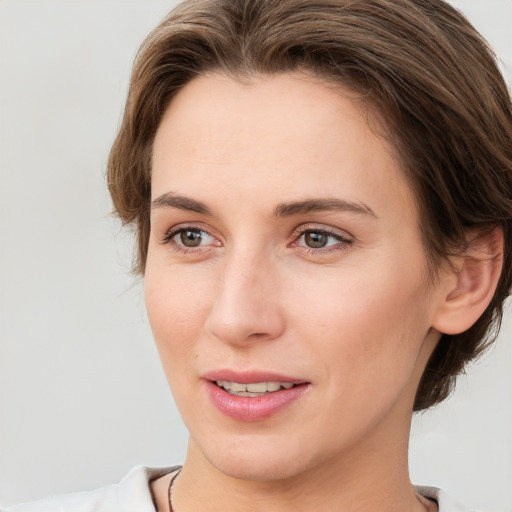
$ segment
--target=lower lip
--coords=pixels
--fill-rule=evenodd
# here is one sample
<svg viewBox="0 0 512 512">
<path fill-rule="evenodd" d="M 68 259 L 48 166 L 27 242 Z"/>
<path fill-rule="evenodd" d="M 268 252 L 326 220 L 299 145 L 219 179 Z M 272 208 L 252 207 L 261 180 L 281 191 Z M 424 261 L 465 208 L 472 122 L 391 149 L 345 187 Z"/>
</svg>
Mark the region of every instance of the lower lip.
<svg viewBox="0 0 512 512">
<path fill-rule="evenodd" d="M 229 393 L 212 382 L 206 381 L 208 396 L 215 407 L 222 413 L 227 416 L 240 421 L 252 422 L 261 421 L 270 417 L 276 414 L 284 409 L 301 397 L 309 386 L 308 384 L 301 384 L 288 389 L 283 389 L 278 391 L 255 397 L 248 397 L 233 395 Z"/>
</svg>

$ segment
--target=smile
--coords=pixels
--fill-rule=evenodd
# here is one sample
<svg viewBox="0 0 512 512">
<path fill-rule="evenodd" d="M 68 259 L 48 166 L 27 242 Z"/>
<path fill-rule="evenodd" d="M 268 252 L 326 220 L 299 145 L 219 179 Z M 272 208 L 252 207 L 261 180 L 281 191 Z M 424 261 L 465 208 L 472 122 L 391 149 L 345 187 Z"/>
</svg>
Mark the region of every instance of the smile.
<svg viewBox="0 0 512 512">
<path fill-rule="evenodd" d="M 248 422 L 255 422 L 262 421 L 279 413 L 301 399 L 304 394 L 311 388 L 311 383 L 296 379 L 283 377 L 276 379 L 277 375 L 247 374 L 238 374 L 238 379 L 234 372 L 220 372 L 225 374 L 224 378 L 204 379 L 205 390 L 212 404 L 221 414 L 237 421 Z"/>
<path fill-rule="evenodd" d="M 231 381 L 219 380 L 215 380 L 216 385 L 233 395 L 245 397 L 256 397 L 282 390 L 288 390 L 295 386 L 295 384 L 288 382 L 282 382 L 272 381 L 252 383 L 240 383 Z"/>
</svg>

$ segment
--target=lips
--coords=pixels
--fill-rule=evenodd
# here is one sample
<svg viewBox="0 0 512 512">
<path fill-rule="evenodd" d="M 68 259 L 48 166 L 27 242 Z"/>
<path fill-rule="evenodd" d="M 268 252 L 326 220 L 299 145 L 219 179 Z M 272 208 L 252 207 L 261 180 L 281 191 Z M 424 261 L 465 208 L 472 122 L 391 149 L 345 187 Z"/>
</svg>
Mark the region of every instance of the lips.
<svg viewBox="0 0 512 512">
<path fill-rule="evenodd" d="M 215 383 L 232 395 L 241 396 L 260 396 L 264 394 L 279 391 L 283 389 L 290 389 L 295 385 L 290 382 L 282 381 L 284 382 L 273 381 L 250 383 L 245 384 L 237 382 L 221 380 L 216 380 Z"/>
<path fill-rule="evenodd" d="M 222 370 L 207 373 L 203 376 L 208 396 L 213 405 L 224 415 L 239 421 L 262 421 L 280 412 L 299 399 L 310 386 L 310 383 L 298 378 L 267 372 L 246 372 L 242 373 L 229 370 Z"/>
</svg>

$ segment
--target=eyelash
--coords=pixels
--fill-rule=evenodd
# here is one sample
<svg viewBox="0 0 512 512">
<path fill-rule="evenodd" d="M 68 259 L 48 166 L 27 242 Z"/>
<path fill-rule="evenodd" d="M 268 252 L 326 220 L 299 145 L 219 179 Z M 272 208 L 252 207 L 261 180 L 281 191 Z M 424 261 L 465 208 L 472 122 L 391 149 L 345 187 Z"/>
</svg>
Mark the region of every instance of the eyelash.
<svg viewBox="0 0 512 512">
<path fill-rule="evenodd" d="M 293 241 L 287 246 L 292 247 L 299 247 L 304 250 L 309 254 L 313 254 L 320 255 L 345 250 L 353 243 L 353 240 L 340 234 L 325 228 L 317 228 L 313 226 L 301 226 L 292 233 Z M 171 228 L 162 239 L 162 244 L 167 245 L 173 250 L 184 254 L 196 252 L 204 249 L 200 246 L 190 248 L 176 243 L 173 239 L 181 233 L 187 231 L 192 231 L 201 234 L 202 236 L 206 235 L 215 239 L 216 238 L 205 230 L 193 225 L 184 225 Z M 338 242 L 330 246 L 317 248 L 308 247 L 303 245 L 299 245 L 300 239 L 308 233 L 313 233 L 327 236 L 329 238 L 334 239 Z"/>
<path fill-rule="evenodd" d="M 294 241 L 290 244 L 291 246 L 300 247 L 309 254 L 321 255 L 322 254 L 328 254 L 334 252 L 346 250 L 353 242 L 352 239 L 342 235 L 327 228 L 319 228 L 312 226 L 302 226 L 291 235 Z M 319 248 L 315 248 L 299 245 L 299 240 L 308 233 L 313 233 L 325 235 L 329 238 L 335 239 L 337 243 L 330 246 Z"/>
<path fill-rule="evenodd" d="M 162 244 L 167 245 L 174 251 L 179 252 L 185 254 L 202 250 L 202 249 L 199 245 L 197 248 L 191 247 L 190 248 L 183 245 L 180 245 L 172 240 L 178 235 L 186 231 L 191 231 L 214 238 L 216 238 L 205 230 L 193 225 L 182 225 L 171 228 L 166 234 L 162 240 Z"/>
</svg>

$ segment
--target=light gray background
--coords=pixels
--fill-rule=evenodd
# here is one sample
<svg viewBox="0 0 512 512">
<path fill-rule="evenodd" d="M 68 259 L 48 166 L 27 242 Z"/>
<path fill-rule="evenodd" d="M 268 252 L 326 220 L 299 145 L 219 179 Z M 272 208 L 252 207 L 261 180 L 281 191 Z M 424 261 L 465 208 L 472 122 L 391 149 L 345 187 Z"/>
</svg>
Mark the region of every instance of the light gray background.
<svg viewBox="0 0 512 512">
<path fill-rule="evenodd" d="M 5 505 L 54 493 L 88 489 L 119 480 L 134 464 L 167 465 L 183 460 L 187 438 L 164 379 L 146 322 L 141 284 L 129 275 L 131 240 L 108 215 L 110 206 L 103 175 L 107 153 L 116 131 L 125 95 L 131 62 L 143 37 L 176 2 L 157 0 L 87 0 L 0 0 L 0 362 L 0 502 Z M 415 419 L 411 444 L 411 471 L 414 482 L 441 486 L 463 502 L 488 511 L 512 511 L 512 317 L 509 311 L 496 349 L 461 377 L 456 395 L 446 404 Z M 502 59 L 509 84 L 512 77 L 512 0 L 457 0 L 457 4 L 492 43 Z"/>
</svg>

